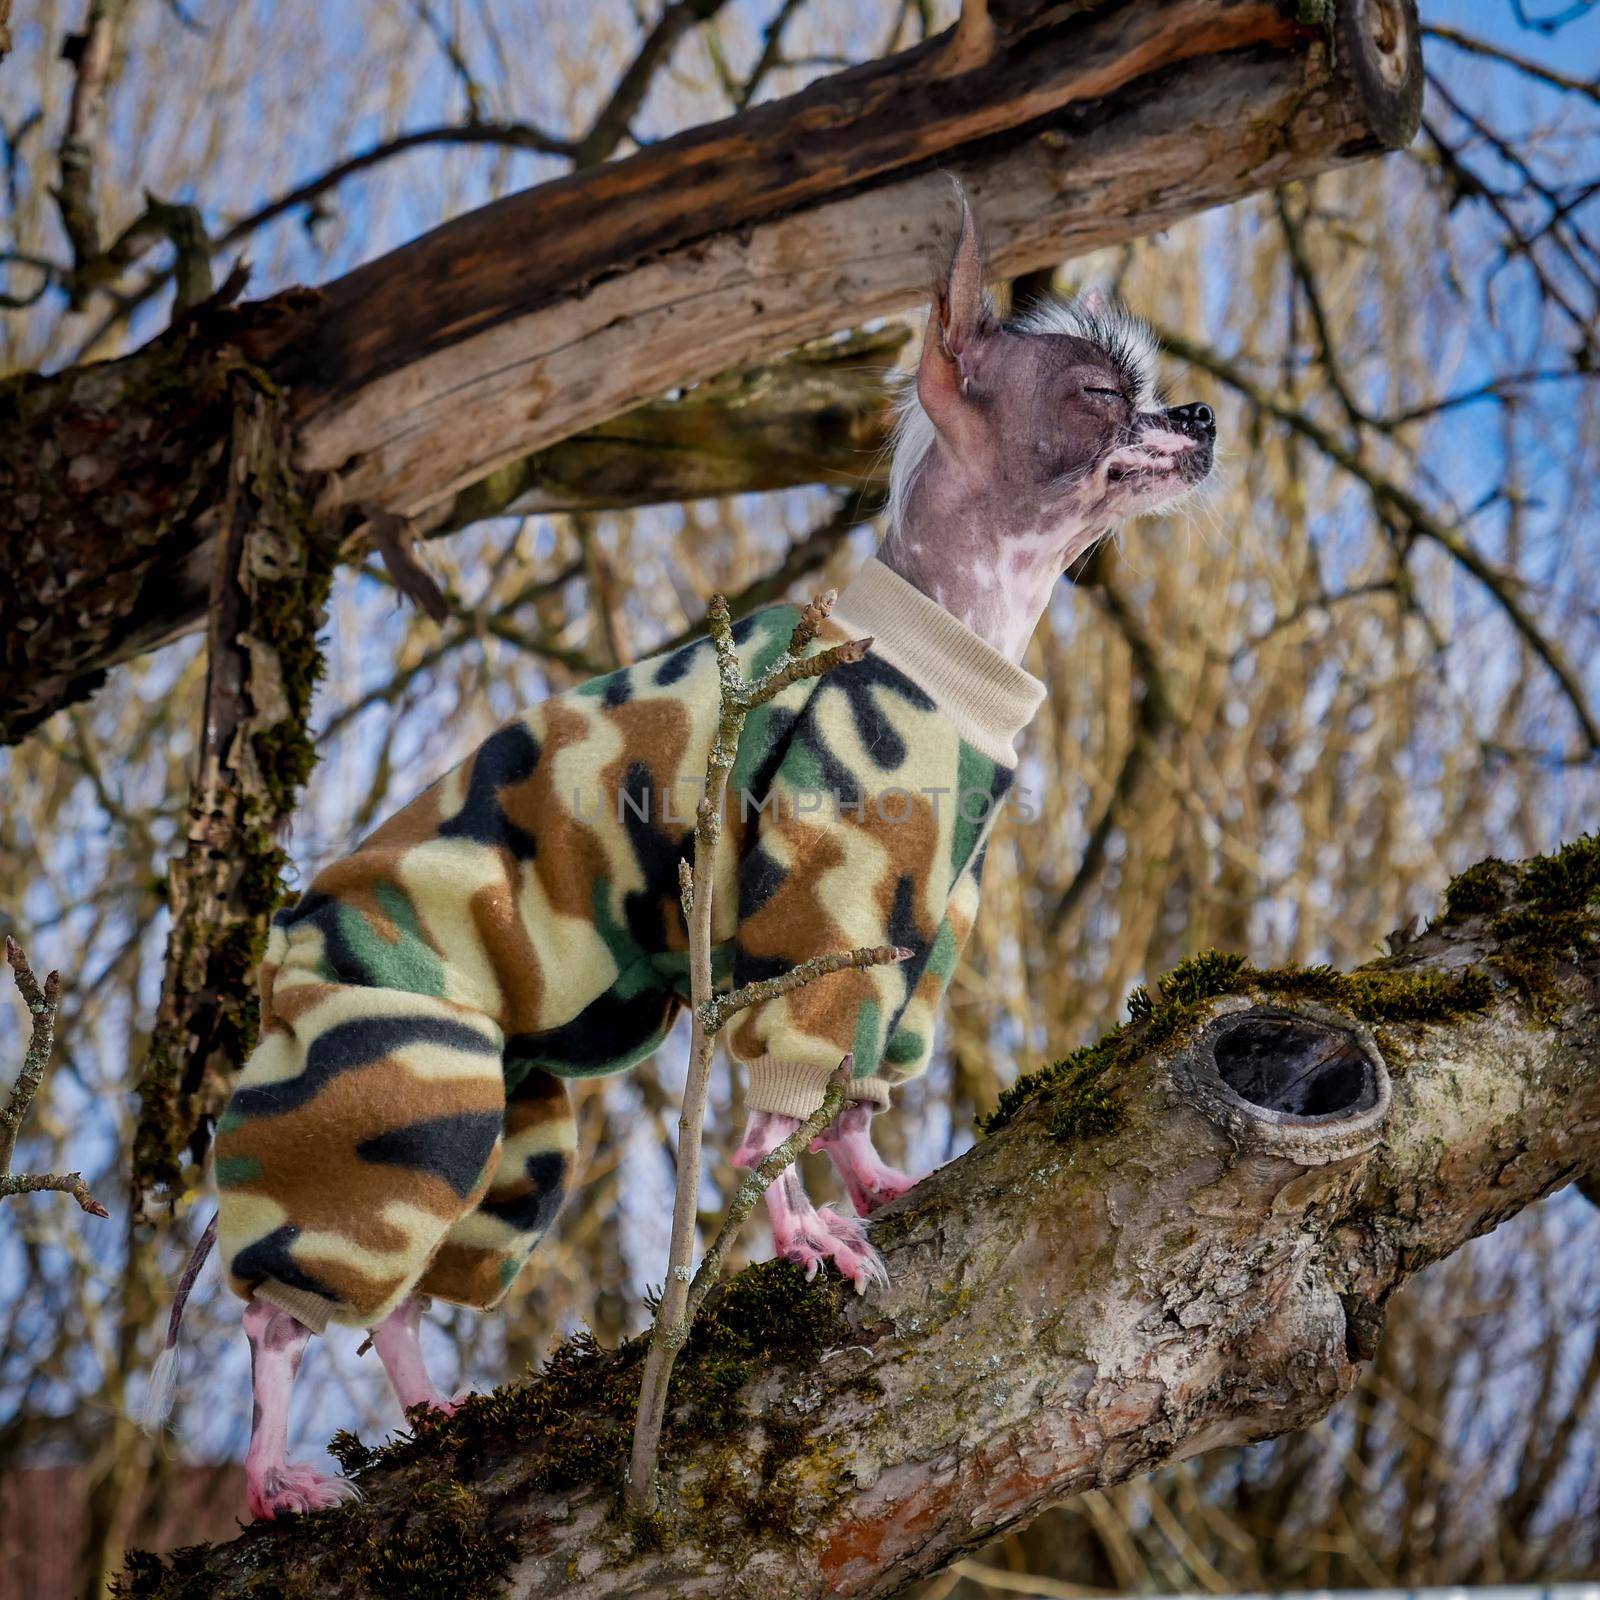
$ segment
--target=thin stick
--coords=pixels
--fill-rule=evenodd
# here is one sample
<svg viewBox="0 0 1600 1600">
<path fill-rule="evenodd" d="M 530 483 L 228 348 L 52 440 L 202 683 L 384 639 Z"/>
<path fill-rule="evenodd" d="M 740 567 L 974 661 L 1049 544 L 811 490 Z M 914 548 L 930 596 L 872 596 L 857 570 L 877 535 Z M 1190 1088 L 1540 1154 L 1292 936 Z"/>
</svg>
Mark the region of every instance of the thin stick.
<svg viewBox="0 0 1600 1600">
<path fill-rule="evenodd" d="M 21 947 L 7 935 L 4 954 L 14 973 L 16 985 L 33 1020 L 21 1070 L 4 1109 L 0 1111 L 0 1196 L 49 1191 L 69 1193 L 86 1213 L 104 1218 L 110 1213 L 95 1199 L 80 1173 L 13 1175 L 10 1169 L 21 1127 L 41 1085 L 53 1046 L 60 987 L 59 972 L 51 971 L 41 987 Z"/>
<path fill-rule="evenodd" d="M 736 1190 L 712 1246 L 706 1252 L 690 1286 L 683 1321 L 666 1335 L 674 1349 L 681 1347 L 707 1294 L 715 1283 L 744 1222 L 769 1187 L 797 1160 L 808 1144 L 836 1119 L 848 1101 L 855 1056 L 847 1053 L 827 1083 L 824 1098 L 815 1111 L 781 1143 L 768 1153 Z"/>
<path fill-rule="evenodd" d="M 715 997 L 712 972 L 711 929 L 715 853 L 720 835 L 727 788 L 747 715 L 793 684 L 864 657 L 871 640 L 852 640 L 809 655 L 804 654 L 829 616 L 835 597 L 830 590 L 804 608 L 784 652 L 757 682 L 747 682 L 740 667 L 727 602 L 720 593 L 711 599 L 707 617 L 719 670 L 720 711 L 708 758 L 705 788 L 697 807 L 692 869 L 680 872 L 680 893 L 688 931 L 692 1025 L 689 1064 L 679 1119 L 673 1220 L 667 1270 L 642 1379 L 625 1499 L 629 1513 L 646 1513 L 655 1505 L 657 1464 L 673 1363 L 693 1320 L 689 1304 L 693 1247 L 698 1211 L 704 1117 L 715 1041 L 728 1014 Z M 790 988 L 844 966 L 864 966 L 905 957 L 895 946 L 875 950 L 848 952 L 802 964 Z"/>
<path fill-rule="evenodd" d="M 859 948 L 817 956 L 773 978 L 756 981 L 713 999 L 704 1008 L 708 1026 L 718 1031 L 739 1011 L 789 993 L 823 976 L 842 971 L 896 963 L 909 959 L 913 952 L 904 947 L 881 946 Z"/>
</svg>

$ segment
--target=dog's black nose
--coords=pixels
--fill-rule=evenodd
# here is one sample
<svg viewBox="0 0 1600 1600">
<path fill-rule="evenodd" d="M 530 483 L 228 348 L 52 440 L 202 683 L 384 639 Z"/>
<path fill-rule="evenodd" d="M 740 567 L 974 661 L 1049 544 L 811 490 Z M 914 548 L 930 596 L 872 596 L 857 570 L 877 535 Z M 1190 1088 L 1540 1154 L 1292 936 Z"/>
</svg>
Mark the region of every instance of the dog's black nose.
<svg viewBox="0 0 1600 1600">
<path fill-rule="evenodd" d="M 1214 440 L 1216 432 L 1216 419 L 1212 409 L 1202 401 L 1168 409 L 1167 419 L 1181 431 L 1194 435 L 1201 435 Z"/>
</svg>

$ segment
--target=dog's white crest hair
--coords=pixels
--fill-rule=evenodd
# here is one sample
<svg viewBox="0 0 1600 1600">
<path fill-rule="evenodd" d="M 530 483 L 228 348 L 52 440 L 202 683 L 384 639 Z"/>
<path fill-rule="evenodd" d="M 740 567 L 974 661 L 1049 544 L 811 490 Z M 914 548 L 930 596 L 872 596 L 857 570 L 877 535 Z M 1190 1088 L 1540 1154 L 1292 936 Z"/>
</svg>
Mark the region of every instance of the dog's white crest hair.
<svg viewBox="0 0 1600 1600">
<path fill-rule="evenodd" d="M 1157 402 L 1157 374 L 1160 346 L 1150 327 L 1118 301 L 1107 301 L 1094 294 L 1070 301 L 1047 295 L 1005 325 L 1012 332 L 1027 335 L 1070 335 L 1095 344 L 1122 371 L 1129 384 L 1136 410 L 1146 410 Z M 916 373 L 914 368 L 900 376 L 894 403 L 895 419 L 890 439 L 891 458 L 887 510 L 890 538 L 902 530 L 909 497 L 919 469 L 934 444 L 936 430 L 917 396 Z"/>
<path fill-rule="evenodd" d="M 903 530 L 911 490 L 918 472 L 934 443 L 936 431 L 917 394 L 916 370 L 898 375 L 894 406 L 895 415 L 889 443 L 891 454 L 887 510 L 889 535 L 891 539 Z"/>
<path fill-rule="evenodd" d="M 1107 300 L 1098 295 L 1085 295 L 1069 302 L 1050 295 L 1032 304 L 1008 325 L 1012 331 L 1028 334 L 1070 335 L 1086 340 L 1101 349 L 1124 374 L 1130 384 L 1136 409 L 1147 410 L 1155 400 L 1160 346 L 1149 325 L 1129 311 L 1120 301 Z"/>
<path fill-rule="evenodd" d="M 163 1432 L 174 1406 L 178 1361 L 178 1351 L 176 1345 L 167 1345 L 163 1350 L 151 1372 L 137 1416 L 138 1424 L 145 1435 L 156 1436 Z"/>
</svg>

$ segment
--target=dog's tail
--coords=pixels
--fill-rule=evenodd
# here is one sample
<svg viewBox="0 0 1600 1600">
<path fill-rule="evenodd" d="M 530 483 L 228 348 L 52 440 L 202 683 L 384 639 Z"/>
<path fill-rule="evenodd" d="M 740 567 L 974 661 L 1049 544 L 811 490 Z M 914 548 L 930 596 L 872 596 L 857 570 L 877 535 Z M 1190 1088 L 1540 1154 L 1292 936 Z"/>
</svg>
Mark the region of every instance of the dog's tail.
<svg viewBox="0 0 1600 1600">
<path fill-rule="evenodd" d="M 213 1214 L 187 1262 L 176 1288 L 164 1347 L 150 1375 L 140 1412 L 139 1424 L 145 1433 L 153 1435 L 162 1432 L 175 1401 L 179 1335 L 187 1299 L 198 1276 L 216 1241 L 218 1216 Z"/>
</svg>

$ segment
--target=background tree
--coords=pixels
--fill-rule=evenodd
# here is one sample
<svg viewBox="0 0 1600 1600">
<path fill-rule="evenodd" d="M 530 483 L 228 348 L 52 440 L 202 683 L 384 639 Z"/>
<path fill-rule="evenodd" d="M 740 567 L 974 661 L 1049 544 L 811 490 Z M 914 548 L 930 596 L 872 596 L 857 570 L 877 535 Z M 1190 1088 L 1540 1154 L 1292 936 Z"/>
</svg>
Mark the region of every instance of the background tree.
<svg viewBox="0 0 1600 1600">
<path fill-rule="evenodd" d="M 1429 94 L 1421 137 L 1401 156 L 1282 188 L 1062 267 L 1059 286 L 1107 281 L 1159 325 L 1222 418 L 1222 482 L 1195 518 L 1137 529 L 1063 594 L 1028 663 L 1052 688 L 1023 767 L 1044 818 L 996 837 L 981 922 L 953 991 L 941 1059 L 885 1130 L 925 1165 L 956 1152 L 1012 1074 L 1099 1034 L 1133 984 L 1212 944 L 1273 961 L 1359 962 L 1474 858 L 1544 850 L 1596 816 L 1594 398 L 1597 18 L 1578 9 L 1558 31 L 1510 5 L 1424 5 Z M 919 4 L 625 7 L 497 4 L 195 7 L 47 1 L 11 18 L 12 50 L 0 63 L 0 361 L 8 373 L 56 372 L 142 346 L 249 252 L 252 294 L 329 280 L 478 206 L 935 35 L 953 11 Z M 527 700 L 695 626 L 713 587 L 756 600 L 833 580 L 870 542 L 884 404 L 873 374 L 902 350 L 893 325 L 754 381 L 734 377 L 613 424 L 420 516 L 454 614 L 440 626 L 397 604 L 389 568 L 361 554 L 335 575 L 313 731 L 319 763 L 290 846 L 301 880 Z M 1364 1388 L 1316 1433 L 1176 1467 L 1167 1476 L 1081 1500 L 935 1582 L 941 1592 L 996 1593 L 1019 1570 L 1056 1583 L 1149 1588 L 1580 1575 L 1594 1570 L 1593 1224 L 1571 1195 L 1427 1275 L 1400 1303 Z M 0 825 L 0 904 L 36 963 L 65 973 L 57 1066 L 18 1152 L 24 1171 L 78 1169 L 109 1204 L 127 1172 L 132 1101 L 162 983 L 166 874 L 187 823 L 206 662 L 192 632 L 116 665 L 103 688 L 54 712 L 3 760 L 9 804 Z M 185 1472 L 120 1420 L 154 1349 L 161 1292 L 208 1208 L 185 1194 L 176 1230 L 136 1224 L 123 1208 L 90 1239 L 72 1207 L 6 1202 L 1 1251 L 0 1430 L 7 1496 L 32 1466 L 69 1464 L 87 1513 L 79 1587 L 100 1581 Z M 542 1355 L 553 1332 L 588 1323 L 605 1342 L 639 1326 L 641 1294 L 666 1249 L 660 1227 L 680 1050 L 583 1100 L 585 1188 L 500 1319 L 448 1316 L 438 1337 L 473 1381 L 492 1381 Z M 242 1452 L 243 1362 L 229 1297 L 196 1302 L 183 1452 L 213 1462 Z M 393 1422 L 373 1363 L 335 1341 L 318 1362 L 298 1421 L 313 1449 L 347 1421 L 370 1434 Z M 635 510 L 674 428 L 700 446 L 740 430 L 741 452 L 675 492 L 718 496 Z M 799 464 L 759 447 L 798 434 L 822 446 Z M 723 1194 L 733 1178 L 726 1144 L 707 1169 Z M 1504 1415 L 1474 1402 L 1488 1391 L 1524 1398 Z M 0 1060 L 22 1058 L 21 1012 Z"/>
</svg>

